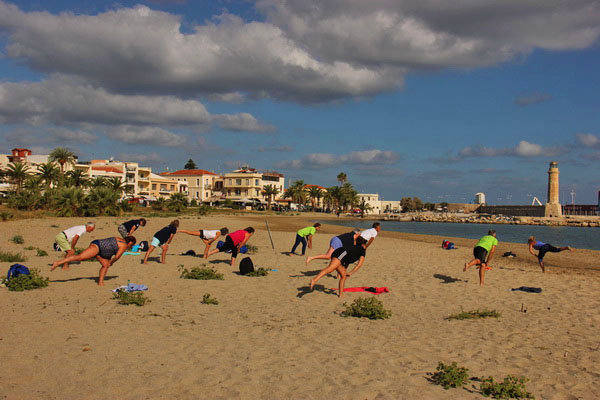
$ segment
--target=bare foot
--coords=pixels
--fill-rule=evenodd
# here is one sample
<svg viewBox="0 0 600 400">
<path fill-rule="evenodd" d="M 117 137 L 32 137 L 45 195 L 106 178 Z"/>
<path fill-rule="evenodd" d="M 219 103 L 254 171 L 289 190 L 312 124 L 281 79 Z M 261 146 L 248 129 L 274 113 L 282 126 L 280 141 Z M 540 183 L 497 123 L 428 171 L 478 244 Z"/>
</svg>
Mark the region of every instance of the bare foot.
<svg viewBox="0 0 600 400">
<path fill-rule="evenodd" d="M 58 264 L 57 266 L 58 261 L 55 261 L 52 265 L 51 269 L 50 270 L 51 272 L 55 270 L 58 266 Z"/>
<path fill-rule="evenodd" d="M 308 265 L 311 260 L 310 261 L 310 257 L 307 257 L 306 262 L 305 260 L 305 265 Z"/>
<path fill-rule="evenodd" d="M 314 279 L 313 281 L 311 278 L 310 285 L 310 290 L 313 290 L 315 285 Z"/>
<path fill-rule="evenodd" d="M 464 265 L 463 272 L 467 271 L 469 267 L 468 264 L 469 263 L 465 263 Z"/>
<path fill-rule="evenodd" d="M 567 250 L 569 251 L 573 251 L 573 249 L 569 246 L 567 246 Z"/>
<path fill-rule="evenodd" d="M 62 269 L 63 271 L 67 271 L 70 270 L 70 267 L 66 266 L 63 266 Z"/>
<path fill-rule="evenodd" d="M 98 286 L 105 286 L 104 282 L 100 283 L 99 281 Z"/>
</svg>

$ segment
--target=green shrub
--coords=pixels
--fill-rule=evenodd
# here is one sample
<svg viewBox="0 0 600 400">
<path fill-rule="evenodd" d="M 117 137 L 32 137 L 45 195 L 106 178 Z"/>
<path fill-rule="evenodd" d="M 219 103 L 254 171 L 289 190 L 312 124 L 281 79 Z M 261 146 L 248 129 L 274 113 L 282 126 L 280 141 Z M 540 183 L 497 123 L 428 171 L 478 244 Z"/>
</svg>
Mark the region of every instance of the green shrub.
<svg viewBox="0 0 600 400">
<path fill-rule="evenodd" d="M 37 249 L 36 247 L 32 246 L 28 246 L 23 248 L 25 249 L 23 250 L 33 250 Z"/>
<path fill-rule="evenodd" d="M 254 245 L 246 245 L 246 246 L 248 250 L 248 254 L 256 254 L 258 251 L 258 247 Z"/>
<path fill-rule="evenodd" d="M 49 282 L 49 278 L 46 278 L 39 275 L 39 270 L 34 268 L 30 270 L 30 275 L 23 274 L 13 277 L 9 280 L 4 279 L 3 282 L 7 287 L 9 291 L 20 291 L 31 290 L 40 288 L 48 286 Z"/>
<path fill-rule="evenodd" d="M 129 305 L 133 304 L 137 306 L 142 306 L 146 304 L 146 303 L 151 301 L 146 297 L 142 291 L 130 292 L 123 290 L 119 290 L 113 294 L 113 299 L 117 299 L 118 303 L 124 305 Z"/>
<path fill-rule="evenodd" d="M 45 250 L 39 249 L 37 249 L 37 251 L 36 255 L 40 257 L 44 256 L 48 256 L 48 254 Z"/>
<path fill-rule="evenodd" d="M 6 221 L 12 218 L 13 216 L 13 214 L 11 212 L 7 211 L 3 211 L 1 212 L 0 213 L 0 219 L 2 219 L 2 221 Z"/>
<path fill-rule="evenodd" d="M 491 376 L 483 380 L 480 386 L 480 389 L 483 396 L 488 397 L 492 397 L 496 399 L 535 399 L 534 395 L 526 390 L 525 384 L 529 380 L 524 377 L 518 377 L 513 375 L 509 375 L 504 378 L 503 382 L 495 382 Z"/>
<path fill-rule="evenodd" d="M 186 279 L 207 280 L 224 280 L 224 274 L 216 272 L 216 270 L 212 268 L 202 267 L 195 267 L 190 270 L 186 269 L 183 265 L 179 265 L 178 268 L 181 272 L 180 278 Z"/>
<path fill-rule="evenodd" d="M 464 385 L 469 377 L 468 374 L 468 369 L 462 367 L 458 367 L 455 361 L 449 365 L 439 362 L 436 370 L 437 372 L 433 374 L 432 379 L 434 383 L 440 385 L 445 389 L 461 387 Z"/>
<path fill-rule="evenodd" d="M 254 277 L 256 277 L 267 276 L 272 269 L 260 267 L 251 272 L 246 273 L 245 276 Z"/>
<path fill-rule="evenodd" d="M 192 199 L 189 204 L 190 207 L 197 207 L 198 205 L 197 201 L 195 200 L 197 199 Z"/>
<path fill-rule="evenodd" d="M 346 303 L 342 304 L 347 308 L 340 314 L 345 317 L 354 317 L 374 319 L 387 319 L 392 315 L 391 311 L 384 309 L 383 304 L 379 300 L 374 297 L 364 298 L 361 297 L 354 300 L 352 304 L 349 307 Z"/>
<path fill-rule="evenodd" d="M 209 293 L 205 293 L 201 302 L 203 304 L 214 305 L 218 305 L 219 303 L 219 302 L 216 298 L 212 298 L 210 294 Z"/>
<path fill-rule="evenodd" d="M 454 320 L 475 319 L 487 318 L 490 317 L 497 318 L 501 316 L 501 313 L 495 310 L 481 310 L 477 310 L 469 311 L 467 312 L 463 311 L 457 314 L 453 314 L 448 317 L 447 320 Z"/>
<path fill-rule="evenodd" d="M 20 235 L 15 235 L 9 240 L 12 242 L 16 244 L 23 244 L 24 242 L 24 238 Z"/>
<path fill-rule="evenodd" d="M 0 251 L 0 262 L 23 262 L 27 259 L 24 257 L 19 253 L 12 253 L 8 252 Z"/>
</svg>

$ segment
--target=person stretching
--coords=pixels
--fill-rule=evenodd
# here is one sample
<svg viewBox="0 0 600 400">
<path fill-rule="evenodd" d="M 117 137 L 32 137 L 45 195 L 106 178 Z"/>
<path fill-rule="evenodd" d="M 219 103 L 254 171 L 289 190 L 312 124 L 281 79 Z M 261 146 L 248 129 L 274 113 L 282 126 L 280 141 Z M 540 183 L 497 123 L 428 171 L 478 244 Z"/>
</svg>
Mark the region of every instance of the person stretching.
<svg viewBox="0 0 600 400">
<path fill-rule="evenodd" d="M 490 230 L 487 235 L 481 238 L 475 246 L 473 251 L 474 259 L 464 265 L 463 271 L 467 271 L 472 266 L 477 264 L 479 269 L 480 286 L 484 286 L 484 277 L 486 269 L 490 269 L 489 264 L 495 251 L 498 241 L 496 238 L 496 234 L 495 230 Z"/>
<path fill-rule="evenodd" d="M 373 222 L 372 228 L 365 230 L 361 232 L 361 237 L 362 237 L 367 240 L 367 243 L 366 248 L 368 248 L 372 243 L 376 237 L 377 235 L 381 230 L 381 226 L 379 222 L 375 222 L 374 224 Z"/>
<path fill-rule="evenodd" d="M 235 266 L 235 260 L 237 256 L 239 249 L 246 244 L 250 237 L 254 234 L 255 230 L 251 227 L 248 227 L 242 230 L 238 230 L 232 233 L 227 236 L 224 244 L 219 249 L 215 249 L 209 252 L 206 256 L 206 258 L 217 253 L 221 252 L 225 252 L 230 250 L 232 254 L 230 264 L 232 267 Z"/>
<path fill-rule="evenodd" d="M 129 236 L 124 238 L 114 237 L 103 239 L 99 239 L 92 241 L 87 249 L 83 250 L 80 254 L 68 256 L 62 259 L 54 262 L 51 268 L 52 271 L 61 265 L 76 261 L 84 261 L 95 257 L 101 265 L 98 282 L 98 286 L 104 286 L 104 279 L 109 268 L 121 257 L 123 253 L 131 248 L 136 242 L 136 237 Z"/>
<path fill-rule="evenodd" d="M 538 261 L 543 273 L 545 273 L 545 267 L 543 261 L 544 256 L 548 252 L 560 252 L 565 250 L 572 251 L 571 247 L 569 246 L 557 248 L 550 244 L 537 241 L 535 237 L 531 236 L 528 240 L 528 247 L 529 251 L 533 256 L 537 257 Z M 535 254 L 534 250 L 538 250 L 538 254 Z"/>
<path fill-rule="evenodd" d="M 312 226 L 307 227 L 300 229 L 297 233 L 295 243 L 293 246 L 289 255 L 295 254 L 295 250 L 300 243 L 302 243 L 302 255 L 305 255 L 305 252 L 307 244 L 307 237 L 308 239 L 308 245 L 309 249 L 312 249 L 312 237 L 316 232 L 320 230 L 321 223 L 316 223 Z"/>
<path fill-rule="evenodd" d="M 74 226 L 59 233 L 55 238 L 55 243 L 59 246 L 61 250 L 66 252 L 65 258 L 71 256 L 75 254 L 75 247 L 77 243 L 79 238 L 84 234 L 88 232 L 92 232 L 95 228 L 95 223 L 89 222 L 84 225 Z M 69 270 L 69 262 L 63 264 L 62 269 L 65 270 Z"/>
<path fill-rule="evenodd" d="M 138 229 L 140 225 L 145 226 L 147 222 L 145 218 L 142 218 L 138 219 L 134 219 L 121 224 L 118 227 L 118 231 L 121 235 L 123 237 L 131 236 L 136 229 Z"/>
<path fill-rule="evenodd" d="M 162 251 L 160 263 L 166 263 L 166 256 L 168 247 L 178 230 L 179 224 L 179 220 L 173 220 L 168 226 L 163 228 L 154 234 L 151 243 L 142 263 L 147 265 L 147 261 L 150 255 L 156 247 L 161 247 Z"/>
<path fill-rule="evenodd" d="M 203 257 L 206 258 L 209 251 L 212 243 L 220 237 L 227 235 L 229 231 L 228 228 L 223 227 L 219 230 L 205 230 L 191 231 L 180 229 L 177 231 L 179 232 L 195 236 L 199 236 L 206 246 L 205 248 Z"/>
<path fill-rule="evenodd" d="M 315 285 L 323 276 L 336 270 L 339 275 L 339 290 L 338 297 L 343 297 L 345 282 L 346 278 L 357 272 L 363 265 L 366 254 L 366 249 L 367 241 L 361 237 L 356 238 L 356 245 L 349 249 L 342 247 L 338 248 L 333 252 L 331 260 L 328 266 L 319 272 L 317 276 L 310 281 L 310 289 L 313 290 Z M 346 272 L 346 268 L 352 263 L 356 262 L 357 260 L 358 263 L 351 272 Z"/>
<path fill-rule="evenodd" d="M 331 259 L 331 256 L 334 251 L 339 248 L 342 247 L 349 249 L 355 245 L 355 241 L 357 237 L 359 237 L 361 232 L 360 229 L 354 229 L 354 231 L 342 234 L 334 237 L 330 240 L 329 247 L 328 251 L 324 254 L 319 255 L 311 257 L 307 257 L 306 262 L 307 266 L 312 260 L 319 259 Z"/>
</svg>

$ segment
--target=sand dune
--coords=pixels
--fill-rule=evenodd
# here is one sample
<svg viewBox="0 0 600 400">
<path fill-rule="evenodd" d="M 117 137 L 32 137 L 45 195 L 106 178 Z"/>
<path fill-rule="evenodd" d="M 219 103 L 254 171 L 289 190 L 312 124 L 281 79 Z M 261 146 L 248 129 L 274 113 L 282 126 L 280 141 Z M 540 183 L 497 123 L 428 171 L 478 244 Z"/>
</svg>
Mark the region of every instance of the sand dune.
<svg viewBox="0 0 600 400">
<path fill-rule="evenodd" d="M 384 232 L 368 250 L 365 266 L 347 281 L 347 286 L 388 286 L 391 292 L 378 297 L 393 314 L 390 320 L 374 321 L 340 317 L 344 303 L 367 294 L 349 293 L 341 300 L 330 289 L 338 284 L 334 277 L 324 277 L 312 293 L 305 286 L 325 263 L 316 261 L 305 267 L 304 258 L 283 255 L 293 244 L 295 230 L 308 224 L 308 218 L 270 217 L 275 249 L 271 247 L 262 217 L 181 217 L 181 227 L 187 229 L 254 226 L 258 230 L 250 242 L 259 249 L 252 257 L 256 265 L 278 269 L 263 278 L 242 277 L 228 266 L 228 257 L 220 254 L 208 260 L 178 255 L 190 249 L 201 251 L 200 241 L 188 235 L 176 235 L 165 266 L 154 261 L 140 266 L 141 256 L 125 256 L 110 269 L 104 289 L 96 285 L 98 262 L 84 262 L 66 271 L 49 272 L 48 264 L 58 256 L 49 250 L 54 234 L 85 219 L 41 219 L 1 222 L 0 250 L 23 252 L 29 259 L 23 264 L 41 269 L 52 281 L 48 288 L 20 293 L 0 289 L 2 316 L 0 327 L 0 399 L 174 399 L 213 398 L 317 399 L 482 398 L 474 381 L 464 389 L 445 390 L 427 381 L 439 361 L 455 362 L 468 368 L 473 376 L 523 375 L 531 379 L 527 388 L 541 399 L 595 399 L 600 397 L 600 295 L 597 250 L 548 255 L 549 273 L 541 274 L 534 259 L 527 258 L 525 245 L 501 243 L 499 251 L 517 251 L 517 259 L 495 258 L 483 289 L 479 287 L 476 271 L 462 272 L 462 265 L 471 255 L 472 240 L 454 239 L 461 249 L 447 252 L 439 247 L 438 239 Z M 112 300 L 110 290 L 129 281 L 148 285 L 151 302 L 144 307 L 122 306 Z M 206 264 L 225 273 L 225 281 L 196 281 L 179 279 L 178 264 L 190 267 Z M 446 321 L 448 314 L 479 308 L 495 309 L 503 313 L 500 319 L 469 321 Z M 81 244 L 117 234 L 116 227 L 123 219 L 99 218 L 97 230 L 81 238 Z M 343 227 L 327 226 L 315 236 L 312 254 L 325 251 L 331 235 L 346 231 Z M 155 217 L 135 236 L 146 241 L 171 219 Z M 544 288 L 541 294 L 513 292 L 509 289 L 525 285 Z M 209 293 L 221 302 L 216 306 L 200 304 L 203 294 Z M 22 250 L 29 245 L 46 249 L 51 255 L 38 258 L 33 250 Z M 25 238 L 25 245 L 11 244 L 8 239 L 17 232 Z M 0 270 L 4 275 L 10 263 L 0 263 Z"/>
</svg>

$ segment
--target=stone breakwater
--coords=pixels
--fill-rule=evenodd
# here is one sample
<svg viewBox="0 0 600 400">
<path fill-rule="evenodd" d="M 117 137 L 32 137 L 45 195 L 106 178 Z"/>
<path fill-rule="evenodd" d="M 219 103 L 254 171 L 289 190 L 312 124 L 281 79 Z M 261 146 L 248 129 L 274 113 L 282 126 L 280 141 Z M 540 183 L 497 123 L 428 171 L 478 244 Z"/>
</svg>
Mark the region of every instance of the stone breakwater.
<svg viewBox="0 0 600 400">
<path fill-rule="evenodd" d="M 569 216 L 562 218 L 551 218 L 529 217 L 498 215 L 465 215 L 443 214 L 438 215 L 428 214 L 417 214 L 407 218 L 399 219 L 404 221 L 425 222 L 465 223 L 484 224 L 501 224 L 524 225 L 562 226 L 585 227 L 600 227 L 600 217 L 573 217 Z"/>
</svg>

